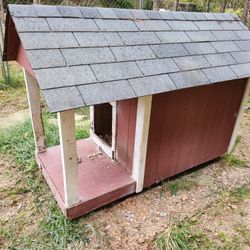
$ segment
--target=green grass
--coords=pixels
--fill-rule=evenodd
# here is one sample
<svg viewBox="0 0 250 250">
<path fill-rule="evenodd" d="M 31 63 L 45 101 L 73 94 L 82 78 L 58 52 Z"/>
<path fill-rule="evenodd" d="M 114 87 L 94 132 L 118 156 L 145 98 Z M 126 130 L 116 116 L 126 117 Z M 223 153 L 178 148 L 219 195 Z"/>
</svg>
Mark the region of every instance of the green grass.
<svg viewBox="0 0 250 250">
<path fill-rule="evenodd" d="M 50 192 L 34 159 L 34 143 L 32 127 L 30 120 L 24 122 L 13 126 L 8 129 L 0 130 L 0 155 L 8 155 L 10 160 L 16 165 L 17 174 L 13 178 L 16 183 L 12 188 L 0 191 L 7 200 L 11 200 L 14 205 L 20 197 L 30 197 L 31 200 L 26 204 L 28 207 L 21 210 L 19 214 L 7 221 L 0 221 L 0 242 L 8 241 L 8 249 L 66 249 L 69 244 L 77 244 L 86 245 L 88 241 L 85 231 L 86 227 L 83 220 L 74 221 L 70 221 L 61 213 Z M 47 146 L 53 146 L 59 144 L 58 126 L 48 121 L 54 116 L 47 112 L 44 112 L 44 123 L 47 142 Z M 85 138 L 89 136 L 89 132 L 86 126 L 77 126 L 76 133 L 77 139 Z M 37 227 L 30 232 L 25 232 L 25 228 L 29 228 L 34 215 L 38 217 Z M 11 174 L 16 171 L 9 172 Z"/>
<path fill-rule="evenodd" d="M 250 100 L 249 98 L 246 104 L 246 108 L 250 109 Z"/>
<path fill-rule="evenodd" d="M 88 238 L 86 236 L 86 226 L 76 221 L 71 221 L 67 219 L 66 218 L 58 208 L 57 204 L 54 203 L 50 208 L 47 215 L 41 222 L 39 226 L 42 231 L 46 236 L 47 237 L 52 239 L 54 244 L 58 247 L 65 247 L 69 244 L 75 242 L 73 243 L 77 243 L 80 242 L 85 244 L 88 242 Z"/>
<path fill-rule="evenodd" d="M 205 249 L 204 246 L 208 249 L 210 249 L 212 244 L 207 235 L 202 232 L 202 231 L 197 229 L 193 230 L 192 227 L 194 223 L 192 223 L 188 221 L 183 221 L 173 226 L 167 230 L 158 235 L 154 241 L 154 248 L 158 250 L 178 250 L 201 249 Z"/>
<path fill-rule="evenodd" d="M 249 227 L 248 227 L 244 224 L 240 223 L 242 224 L 238 224 L 234 225 L 234 229 L 243 239 L 245 244 L 250 247 L 250 231 Z"/>
<path fill-rule="evenodd" d="M 229 167 L 245 167 L 247 166 L 247 162 L 238 158 L 232 154 L 227 154 L 227 155 L 222 158 L 222 159 L 226 164 Z"/>
<path fill-rule="evenodd" d="M 236 249 L 247 249 L 246 246 L 250 246 L 250 230 L 243 224 L 238 224 L 233 226 L 234 233 L 230 236 L 223 232 L 219 232 L 216 234 L 216 238 L 210 234 L 209 235 L 199 228 L 199 224 L 201 223 L 203 214 L 208 214 L 208 211 L 205 210 L 200 212 L 195 215 L 185 219 L 171 226 L 167 229 L 161 233 L 157 235 L 153 242 L 155 250 L 183 250 L 204 249 L 216 250 L 223 249 L 227 250 Z M 217 220 L 216 215 L 223 215 L 224 211 L 224 208 L 232 205 L 237 206 L 246 200 L 250 198 L 250 188 L 249 183 L 240 186 L 231 190 L 226 189 L 221 190 L 219 199 L 211 206 L 206 207 L 211 208 L 214 215 L 214 219 Z M 219 211 L 220 213 L 216 212 Z"/>
<path fill-rule="evenodd" d="M 215 249 L 223 249 L 227 250 L 246 249 L 250 246 L 250 231 L 245 224 L 237 224 L 233 226 L 233 229 L 235 233 L 232 235 L 228 235 L 228 234 L 224 232 L 219 232 L 217 235 L 217 239 L 219 240 L 218 247 Z"/>
<path fill-rule="evenodd" d="M 9 74 L 7 74 L 4 78 L 3 74 L 0 74 L 0 90 L 6 90 L 6 89 L 19 87 L 20 85 L 24 83 L 24 79 L 22 70 L 18 67 L 17 69 L 17 66 L 9 63 Z"/>
<path fill-rule="evenodd" d="M 197 186 L 198 184 L 197 180 L 192 177 L 193 178 L 189 178 L 186 176 L 181 176 L 183 177 L 179 177 L 173 180 L 167 181 L 169 182 L 164 182 L 162 183 L 161 194 L 162 194 L 167 191 L 170 191 L 171 195 L 178 195 L 176 194 L 180 191 L 190 191 L 192 188 Z"/>
<path fill-rule="evenodd" d="M 229 193 L 230 201 L 233 203 L 238 203 L 242 202 L 246 199 L 250 198 L 250 186 L 246 184 L 244 185 L 243 185 L 235 189 L 230 191 Z"/>
<path fill-rule="evenodd" d="M 1 225 L 0 234 L 0 243 L 3 236 L 3 239 L 8 241 L 8 249 L 65 249 L 71 244 L 86 246 L 88 242 L 87 232 L 88 228 L 83 220 L 73 221 L 68 220 L 62 213 L 55 202 L 52 199 L 49 204 L 48 210 L 46 215 L 38 222 L 38 226 L 30 232 L 25 234 L 19 232 L 23 232 L 21 226 L 25 226 L 25 222 L 22 222 L 22 218 L 15 218 L 14 223 L 10 223 L 7 225 Z"/>
<path fill-rule="evenodd" d="M 13 126 L 8 129 L 0 130 L 0 153 L 7 154 L 5 153 L 12 155 L 18 164 L 23 172 L 29 171 L 36 167 L 34 160 L 34 141 L 32 127 L 30 119 L 25 121 L 26 122 Z M 57 125 L 49 123 L 50 113 L 45 112 L 43 118 L 44 116 L 44 123 L 46 139 L 46 143 L 48 147 L 60 144 L 59 143 L 59 134 Z M 77 127 L 76 131 L 76 135 L 77 139 L 85 138 L 89 136 L 89 131 L 85 128 Z"/>
</svg>

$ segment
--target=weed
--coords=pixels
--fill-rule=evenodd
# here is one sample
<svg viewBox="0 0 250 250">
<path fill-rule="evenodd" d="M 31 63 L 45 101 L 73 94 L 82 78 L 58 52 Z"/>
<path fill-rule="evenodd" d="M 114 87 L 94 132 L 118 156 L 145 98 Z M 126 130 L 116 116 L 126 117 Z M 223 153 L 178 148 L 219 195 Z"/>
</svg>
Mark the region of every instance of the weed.
<svg viewBox="0 0 250 250">
<path fill-rule="evenodd" d="M 219 198 L 214 206 L 213 212 L 213 216 L 215 216 L 222 215 L 224 212 L 224 208 L 233 205 L 237 205 L 237 204 L 242 202 L 246 199 L 250 197 L 250 188 L 249 184 L 245 184 L 241 186 L 234 189 L 230 190 L 226 188 L 221 190 L 218 192 L 219 196 Z M 239 211 L 239 207 L 238 209 L 237 212 L 241 213 L 243 213 Z"/>
<path fill-rule="evenodd" d="M 240 249 L 245 249 L 244 246 L 245 246 L 244 239 L 242 241 L 242 238 L 237 235 L 230 235 L 230 236 L 223 232 L 219 232 L 217 235 L 217 238 L 219 241 L 216 249 L 223 249 L 227 250 Z"/>
<path fill-rule="evenodd" d="M 228 154 L 222 158 L 224 162 L 225 162 L 227 166 L 232 167 L 243 167 L 247 166 L 247 162 L 243 160 L 237 158 L 232 154 Z"/>
<path fill-rule="evenodd" d="M 154 245 L 155 249 L 160 250 L 181 250 L 196 249 L 200 249 L 200 247 L 206 245 L 206 246 L 210 246 L 212 244 L 209 239 L 208 236 L 201 231 L 196 229 L 196 232 L 193 232 L 191 223 L 187 221 L 183 221 L 173 226 L 167 230 L 162 233 L 158 235 L 154 242 Z"/>
<path fill-rule="evenodd" d="M 229 192 L 230 201 L 233 203 L 239 203 L 243 201 L 248 198 L 250 198 L 250 187 L 247 185 L 243 185 Z"/>
<path fill-rule="evenodd" d="M 249 109 L 250 109 L 250 98 L 249 98 L 246 104 L 246 108 Z"/>
<path fill-rule="evenodd" d="M 239 144 L 241 140 L 241 136 L 239 134 L 236 138 L 234 147 L 235 147 Z"/>
<path fill-rule="evenodd" d="M 226 235 L 224 232 L 221 232 L 217 233 L 217 238 L 222 242 L 226 241 L 227 236 Z"/>
<path fill-rule="evenodd" d="M 234 225 L 234 230 L 244 239 L 244 243 L 250 247 L 250 229 L 248 228 L 247 227 L 245 224 L 238 224 Z"/>
<path fill-rule="evenodd" d="M 192 188 L 198 185 L 197 180 L 185 177 L 179 177 L 178 179 L 172 180 L 168 182 L 167 183 L 167 187 L 165 184 L 164 189 L 164 190 L 169 189 L 171 193 L 171 195 L 177 195 L 178 192 L 182 190 L 190 191 Z"/>
</svg>

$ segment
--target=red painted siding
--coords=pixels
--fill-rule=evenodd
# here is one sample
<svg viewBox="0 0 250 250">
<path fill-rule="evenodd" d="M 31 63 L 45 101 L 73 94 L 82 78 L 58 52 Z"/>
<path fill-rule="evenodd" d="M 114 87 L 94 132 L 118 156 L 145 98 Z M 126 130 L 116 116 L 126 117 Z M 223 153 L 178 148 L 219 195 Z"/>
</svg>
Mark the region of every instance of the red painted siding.
<svg viewBox="0 0 250 250">
<path fill-rule="evenodd" d="M 147 154 L 144 187 L 149 186 L 156 182 L 208 161 L 222 155 L 226 152 L 230 140 L 236 117 L 246 84 L 246 79 L 235 81 L 220 83 L 170 92 L 156 95 L 153 98 Z"/>
<path fill-rule="evenodd" d="M 117 112 L 117 117 L 116 140 L 116 159 L 126 168 L 129 173 L 132 173 L 133 157 L 134 147 L 135 129 L 136 119 L 137 103 L 137 99 L 132 99 L 128 100 L 118 101 L 116 106 Z"/>
</svg>

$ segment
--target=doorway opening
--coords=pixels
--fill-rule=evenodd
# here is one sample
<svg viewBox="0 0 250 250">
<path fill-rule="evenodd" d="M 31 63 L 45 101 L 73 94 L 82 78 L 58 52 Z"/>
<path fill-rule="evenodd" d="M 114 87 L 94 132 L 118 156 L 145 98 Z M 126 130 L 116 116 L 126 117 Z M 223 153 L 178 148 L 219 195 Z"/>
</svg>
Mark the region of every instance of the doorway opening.
<svg viewBox="0 0 250 250">
<path fill-rule="evenodd" d="M 99 104 L 91 107 L 90 114 L 91 112 L 91 134 L 92 138 L 96 143 L 106 154 L 112 158 L 114 158 L 115 140 L 116 118 L 116 103 L 107 103 L 103 104 Z"/>
</svg>

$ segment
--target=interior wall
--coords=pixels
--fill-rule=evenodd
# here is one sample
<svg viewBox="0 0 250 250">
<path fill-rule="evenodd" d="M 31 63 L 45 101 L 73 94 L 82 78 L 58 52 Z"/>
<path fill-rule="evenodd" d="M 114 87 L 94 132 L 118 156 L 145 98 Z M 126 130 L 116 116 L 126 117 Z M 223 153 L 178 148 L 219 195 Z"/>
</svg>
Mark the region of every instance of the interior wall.
<svg viewBox="0 0 250 250">
<path fill-rule="evenodd" d="M 137 103 L 137 99 L 131 99 L 127 100 L 119 101 L 117 103 L 116 109 L 117 114 L 116 141 L 116 145 L 115 156 L 118 161 L 127 169 L 128 173 L 132 174 L 133 157 L 134 147 L 135 129 L 136 121 Z"/>
<path fill-rule="evenodd" d="M 104 103 L 106 104 L 102 104 L 96 105 L 94 107 L 94 131 L 96 135 L 97 135 L 105 141 L 105 142 L 111 146 L 112 142 L 112 105 L 108 103 Z"/>
<path fill-rule="evenodd" d="M 145 187 L 193 167 L 222 155 L 226 153 L 242 98 L 246 84 L 246 79 L 226 82 L 191 88 L 159 94 L 153 96 L 151 117 L 148 144 L 144 185 Z"/>
</svg>

